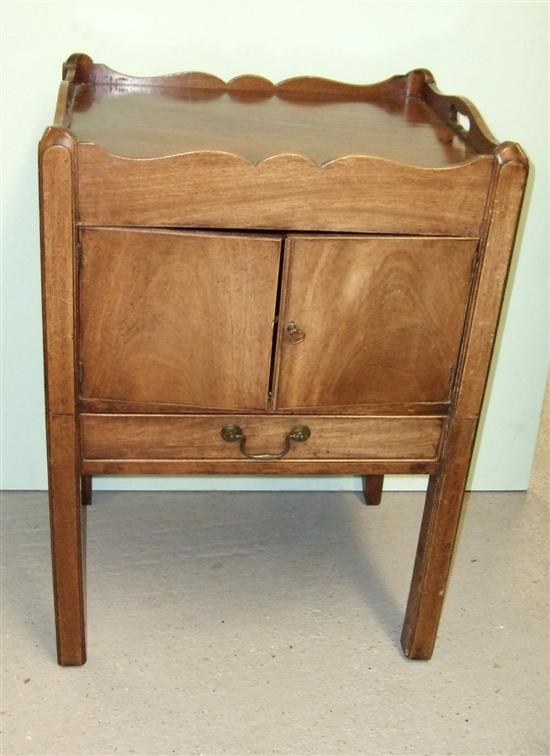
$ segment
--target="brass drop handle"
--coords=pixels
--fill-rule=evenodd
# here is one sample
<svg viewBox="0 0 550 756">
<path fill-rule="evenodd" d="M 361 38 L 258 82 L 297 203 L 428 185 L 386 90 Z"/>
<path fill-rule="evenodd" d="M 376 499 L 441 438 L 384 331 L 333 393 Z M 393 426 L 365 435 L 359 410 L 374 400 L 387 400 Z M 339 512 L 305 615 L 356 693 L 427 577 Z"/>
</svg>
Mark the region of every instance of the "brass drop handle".
<svg viewBox="0 0 550 756">
<path fill-rule="evenodd" d="M 305 334 L 297 325 L 294 321 L 290 321 L 285 327 L 285 334 L 287 341 L 294 344 L 302 342 L 305 338 Z"/>
<path fill-rule="evenodd" d="M 226 425 L 221 430 L 221 434 L 223 441 L 230 442 L 240 441 L 240 452 L 249 459 L 259 460 L 282 459 L 290 450 L 291 441 L 304 442 L 310 437 L 311 433 L 310 428 L 304 425 L 297 425 L 286 435 L 283 447 L 280 452 L 270 453 L 251 453 L 247 452 L 245 447 L 247 439 L 239 425 Z"/>
</svg>

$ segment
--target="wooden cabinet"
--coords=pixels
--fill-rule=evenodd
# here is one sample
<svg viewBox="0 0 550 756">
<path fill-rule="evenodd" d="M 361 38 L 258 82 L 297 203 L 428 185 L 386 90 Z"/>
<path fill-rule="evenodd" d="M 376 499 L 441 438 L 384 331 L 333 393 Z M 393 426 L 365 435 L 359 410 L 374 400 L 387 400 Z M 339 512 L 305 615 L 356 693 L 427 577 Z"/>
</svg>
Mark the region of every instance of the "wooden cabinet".
<svg viewBox="0 0 550 756">
<path fill-rule="evenodd" d="M 271 358 L 281 242 L 280 237 L 159 230 L 87 228 L 80 230 L 79 318 L 81 378 L 80 395 L 90 407 L 155 411 L 157 406 L 182 410 L 267 410 L 268 404 Z"/>
<path fill-rule="evenodd" d="M 148 79 L 121 75 L 78 53 L 65 63 L 54 123 L 40 143 L 40 192 L 49 477 L 58 651 L 60 664 L 81 664 L 85 660 L 83 527 L 93 474 L 362 474 L 367 504 L 379 503 L 384 473 L 429 474 L 430 480 L 402 638 L 404 653 L 411 658 L 430 658 L 433 649 L 527 172 L 526 158 L 517 143 L 497 143 L 469 102 L 439 93 L 428 71 L 419 70 L 365 87 L 305 76 L 275 85 L 260 77 L 243 76 L 226 83 L 208 74 L 186 73 Z"/>
<path fill-rule="evenodd" d="M 477 242 L 472 239 L 368 236 L 292 236 L 286 239 L 275 398 L 275 407 L 286 410 L 298 408 L 302 411 L 360 412 L 363 408 L 392 405 L 396 414 L 419 410 L 437 413 L 448 403 L 463 329 Z M 288 323 L 295 323 L 305 337 L 297 344 L 288 330 Z"/>
</svg>

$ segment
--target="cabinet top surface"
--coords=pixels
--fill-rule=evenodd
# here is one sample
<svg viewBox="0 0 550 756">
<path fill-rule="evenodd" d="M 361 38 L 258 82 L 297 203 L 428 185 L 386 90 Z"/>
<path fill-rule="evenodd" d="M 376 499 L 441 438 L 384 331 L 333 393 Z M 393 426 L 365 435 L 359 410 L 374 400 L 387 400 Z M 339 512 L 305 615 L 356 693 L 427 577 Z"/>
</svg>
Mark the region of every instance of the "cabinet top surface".
<svg viewBox="0 0 550 756">
<path fill-rule="evenodd" d="M 64 67 L 64 81 L 60 90 L 55 125 L 67 129 L 79 143 L 93 143 L 110 153 L 130 158 L 151 158 L 194 152 L 223 152 L 233 154 L 255 163 L 283 154 L 297 154 L 321 165 L 343 157 L 361 155 L 425 167 L 444 167 L 466 162 L 481 154 L 492 154 L 495 144 L 477 112 L 467 101 L 440 95 L 429 72 L 415 71 L 374 85 L 353 85 L 312 77 L 290 79 L 275 85 L 259 76 L 241 76 L 226 83 L 209 74 L 187 73 L 148 78 L 138 78 L 119 74 L 81 54 L 70 57 Z M 461 127 L 457 111 L 466 118 L 468 129 Z"/>
<path fill-rule="evenodd" d="M 363 154 L 382 157 L 400 162 L 433 166 L 462 162 L 475 154 L 472 149 L 436 118 L 422 100 L 390 97 L 371 102 L 322 94 L 311 95 L 304 93 L 282 97 L 275 92 L 267 92 L 262 97 L 255 92 L 225 92 L 220 90 L 159 88 L 155 90 L 120 92 L 109 90 L 92 92 L 87 87 L 76 93 L 71 116 L 70 130 L 79 141 L 96 143 L 112 153 L 129 157 L 143 158 L 205 150 L 229 152 L 240 155 L 255 163 L 278 154 L 293 153 L 305 156 L 320 164 L 348 155 Z"/>
</svg>

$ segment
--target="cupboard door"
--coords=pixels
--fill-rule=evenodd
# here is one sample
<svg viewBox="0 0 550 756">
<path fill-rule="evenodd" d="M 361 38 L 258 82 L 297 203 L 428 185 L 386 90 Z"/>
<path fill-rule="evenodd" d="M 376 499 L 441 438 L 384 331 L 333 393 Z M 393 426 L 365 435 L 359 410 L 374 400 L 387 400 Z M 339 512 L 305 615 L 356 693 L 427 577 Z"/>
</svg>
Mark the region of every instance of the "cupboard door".
<svg viewBox="0 0 550 756">
<path fill-rule="evenodd" d="M 285 248 L 285 264 L 277 356 L 276 405 L 278 409 L 316 408 L 326 410 L 353 408 L 359 411 L 364 405 L 392 406 L 394 411 L 404 404 L 403 411 L 426 411 L 425 404 L 448 403 L 453 369 L 457 360 L 469 294 L 472 266 L 477 244 L 476 239 L 403 237 L 289 236 Z"/>
<path fill-rule="evenodd" d="M 261 410 L 267 407 L 281 240 L 274 236 L 89 228 L 81 230 L 82 260 L 80 268 L 80 358 L 83 369 L 81 395 L 89 407 L 97 399 L 98 406 L 141 410 L 152 405 L 219 410 Z"/>
</svg>

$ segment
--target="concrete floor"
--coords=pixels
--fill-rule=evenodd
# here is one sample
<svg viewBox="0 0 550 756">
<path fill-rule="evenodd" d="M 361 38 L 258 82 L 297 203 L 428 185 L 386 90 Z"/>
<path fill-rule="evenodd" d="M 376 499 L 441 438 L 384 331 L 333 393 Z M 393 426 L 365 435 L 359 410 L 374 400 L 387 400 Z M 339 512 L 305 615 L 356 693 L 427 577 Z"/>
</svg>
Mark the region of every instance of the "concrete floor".
<svg viewBox="0 0 550 756">
<path fill-rule="evenodd" d="M 44 493 L 11 493 L 4 498 L 3 663 L 3 756 L 149 754 L 283 754 L 323 756 L 327 754 L 477 754 L 548 754 L 548 467 L 548 434 L 541 436 L 536 472 L 530 492 L 470 494 L 434 657 L 431 662 L 412 662 L 401 657 L 399 638 L 423 502 L 421 493 L 386 493 L 379 508 L 363 506 L 357 494 L 103 493 L 95 495 L 88 526 L 88 593 L 89 661 L 83 668 L 59 668 L 55 660 L 46 497 Z"/>
</svg>

